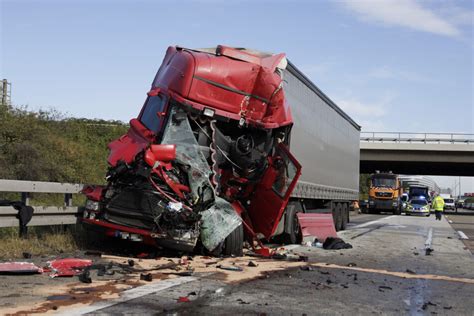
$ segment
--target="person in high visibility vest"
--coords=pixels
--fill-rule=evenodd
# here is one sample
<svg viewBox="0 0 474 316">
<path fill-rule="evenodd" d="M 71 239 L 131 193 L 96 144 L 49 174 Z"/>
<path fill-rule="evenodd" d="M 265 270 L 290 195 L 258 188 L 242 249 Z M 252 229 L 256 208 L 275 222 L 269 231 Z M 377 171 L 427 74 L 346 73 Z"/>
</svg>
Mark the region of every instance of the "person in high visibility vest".
<svg viewBox="0 0 474 316">
<path fill-rule="evenodd" d="M 442 213 L 444 209 L 444 200 L 438 193 L 433 200 L 432 205 L 432 207 L 435 211 L 436 220 L 441 220 Z"/>
</svg>

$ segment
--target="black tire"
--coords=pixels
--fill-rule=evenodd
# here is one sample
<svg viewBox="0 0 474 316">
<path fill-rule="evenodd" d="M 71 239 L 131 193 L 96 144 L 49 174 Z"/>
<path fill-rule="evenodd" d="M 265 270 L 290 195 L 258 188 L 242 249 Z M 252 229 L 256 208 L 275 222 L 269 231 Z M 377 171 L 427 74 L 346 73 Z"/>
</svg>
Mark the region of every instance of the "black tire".
<svg viewBox="0 0 474 316">
<path fill-rule="evenodd" d="M 243 225 L 240 225 L 225 239 L 222 251 L 223 256 L 242 256 L 243 254 L 243 244 L 244 238 Z"/>
<path fill-rule="evenodd" d="M 342 227 L 342 204 L 340 203 L 336 203 L 333 216 L 335 223 L 335 227 L 336 231 L 340 231 Z"/>
<path fill-rule="evenodd" d="M 348 207 L 347 203 L 343 203 L 342 205 L 341 214 L 341 225 L 340 229 L 341 231 L 346 230 L 348 221 L 349 219 L 349 214 Z"/>
<path fill-rule="evenodd" d="M 300 244 L 302 240 L 302 234 L 297 215 L 298 211 L 296 207 L 293 207 L 288 215 L 288 226 L 287 228 L 289 232 L 285 232 L 282 236 L 283 242 L 285 244 Z"/>
<path fill-rule="evenodd" d="M 394 215 L 401 215 L 401 206 L 398 206 L 393 212 Z"/>
</svg>

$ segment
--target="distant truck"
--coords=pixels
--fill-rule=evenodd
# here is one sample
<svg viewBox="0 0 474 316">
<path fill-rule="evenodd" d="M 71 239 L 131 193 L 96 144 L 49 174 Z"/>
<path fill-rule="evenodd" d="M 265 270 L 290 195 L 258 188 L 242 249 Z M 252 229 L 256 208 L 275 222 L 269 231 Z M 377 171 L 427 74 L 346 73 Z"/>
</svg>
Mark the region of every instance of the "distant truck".
<svg viewBox="0 0 474 316">
<path fill-rule="evenodd" d="M 106 235 L 186 251 L 201 247 L 215 255 L 241 255 L 244 237 L 250 242 L 278 237 L 291 244 L 302 241 L 297 213 L 327 212 L 332 213 L 337 231 L 345 229 L 349 216 L 349 204 L 358 198 L 359 160 L 359 141 L 360 127 L 322 92 L 282 54 L 270 54 L 249 50 L 220 46 L 210 49 L 189 49 L 169 46 L 162 64 L 153 80 L 145 102 L 138 116 L 131 120 L 129 132 L 109 144 L 107 185 L 86 188 L 87 201 L 82 221 L 87 228 L 99 230 Z"/>
<path fill-rule="evenodd" d="M 403 189 L 401 185 L 399 177 L 391 172 L 377 172 L 371 175 L 369 181 L 369 213 L 378 213 L 382 211 L 389 211 L 397 215 L 401 214 L 402 206 L 401 197 L 403 193 Z"/>
</svg>

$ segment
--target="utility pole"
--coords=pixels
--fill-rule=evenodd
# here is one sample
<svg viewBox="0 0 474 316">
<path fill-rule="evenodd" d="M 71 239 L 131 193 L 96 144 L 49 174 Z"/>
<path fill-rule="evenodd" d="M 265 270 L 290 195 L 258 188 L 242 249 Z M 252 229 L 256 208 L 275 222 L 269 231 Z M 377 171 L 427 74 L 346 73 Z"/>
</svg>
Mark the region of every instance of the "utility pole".
<svg viewBox="0 0 474 316">
<path fill-rule="evenodd" d="M 5 107 L 9 106 L 11 103 L 11 83 L 9 83 L 7 79 L 2 79 L 4 80 L 0 81 L 0 106 Z"/>
</svg>

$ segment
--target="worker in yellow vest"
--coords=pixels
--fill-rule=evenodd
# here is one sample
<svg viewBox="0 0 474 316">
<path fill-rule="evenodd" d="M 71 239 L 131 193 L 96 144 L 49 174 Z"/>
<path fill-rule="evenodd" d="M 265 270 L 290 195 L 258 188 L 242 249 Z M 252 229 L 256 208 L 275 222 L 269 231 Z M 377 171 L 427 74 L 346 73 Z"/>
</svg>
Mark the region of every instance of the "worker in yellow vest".
<svg viewBox="0 0 474 316">
<path fill-rule="evenodd" d="M 435 211 L 436 220 L 441 220 L 441 216 L 444 209 L 444 199 L 438 194 L 436 194 L 435 198 L 434 198 L 432 203 L 432 207 Z"/>
</svg>

